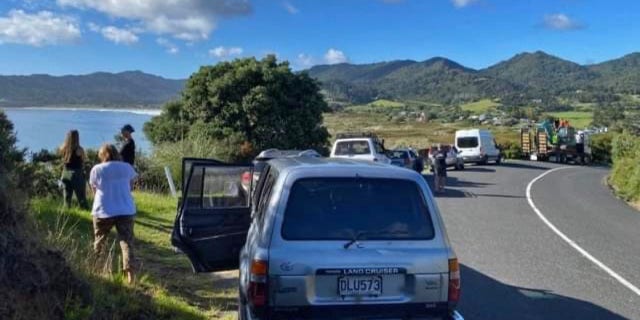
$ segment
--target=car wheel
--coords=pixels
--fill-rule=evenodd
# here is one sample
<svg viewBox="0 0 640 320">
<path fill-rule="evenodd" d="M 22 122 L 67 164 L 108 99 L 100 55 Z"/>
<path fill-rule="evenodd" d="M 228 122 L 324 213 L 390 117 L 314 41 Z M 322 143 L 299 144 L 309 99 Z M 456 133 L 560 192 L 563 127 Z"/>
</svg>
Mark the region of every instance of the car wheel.
<svg viewBox="0 0 640 320">
<path fill-rule="evenodd" d="M 496 165 L 500 165 L 502 161 L 502 157 L 500 156 L 496 159 L 495 163 Z"/>
</svg>

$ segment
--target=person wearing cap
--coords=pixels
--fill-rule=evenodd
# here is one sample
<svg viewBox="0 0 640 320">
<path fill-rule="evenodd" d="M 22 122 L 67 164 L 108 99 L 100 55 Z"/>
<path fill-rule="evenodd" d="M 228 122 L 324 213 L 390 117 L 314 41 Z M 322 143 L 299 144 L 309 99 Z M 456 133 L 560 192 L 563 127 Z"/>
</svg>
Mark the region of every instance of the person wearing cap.
<svg viewBox="0 0 640 320">
<path fill-rule="evenodd" d="M 135 132 L 134 128 L 129 124 L 125 124 L 121 129 L 121 134 L 123 138 L 124 142 L 121 147 L 119 151 L 122 161 L 126 162 L 133 166 L 135 161 L 135 142 L 132 137 L 132 133 Z"/>
</svg>

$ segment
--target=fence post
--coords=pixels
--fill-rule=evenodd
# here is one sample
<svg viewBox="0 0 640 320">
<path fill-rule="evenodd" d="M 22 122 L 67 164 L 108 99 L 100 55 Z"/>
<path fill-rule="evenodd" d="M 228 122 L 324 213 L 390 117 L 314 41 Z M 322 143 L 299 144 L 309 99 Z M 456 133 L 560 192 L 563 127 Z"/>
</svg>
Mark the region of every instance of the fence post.
<svg viewBox="0 0 640 320">
<path fill-rule="evenodd" d="M 177 197 L 177 193 L 173 178 L 169 167 L 165 165 L 164 169 L 166 177 L 168 181 L 169 186 L 171 193 L 174 198 Z"/>
</svg>

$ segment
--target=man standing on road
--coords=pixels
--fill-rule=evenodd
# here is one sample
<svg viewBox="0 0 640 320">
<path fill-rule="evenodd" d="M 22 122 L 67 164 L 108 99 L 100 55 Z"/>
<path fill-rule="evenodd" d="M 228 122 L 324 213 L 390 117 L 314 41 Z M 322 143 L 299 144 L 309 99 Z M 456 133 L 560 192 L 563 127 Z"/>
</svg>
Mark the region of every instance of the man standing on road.
<svg viewBox="0 0 640 320">
<path fill-rule="evenodd" d="M 585 148 L 584 144 L 585 140 L 584 132 L 580 131 L 575 135 L 576 141 L 576 151 L 577 155 L 580 160 L 580 164 L 584 164 L 585 162 Z"/>
<path fill-rule="evenodd" d="M 445 187 L 447 174 L 446 157 L 446 153 L 444 149 L 441 145 L 434 148 L 434 158 L 433 158 L 435 185 L 436 192 L 443 192 Z"/>
<path fill-rule="evenodd" d="M 132 133 L 135 132 L 134 128 L 129 124 L 127 124 L 121 128 L 121 134 L 124 141 L 119 151 L 122 161 L 129 163 L 132 166 L 134 166 L 135 158 L 135 143 L 132 137 Z"/>
</svg>

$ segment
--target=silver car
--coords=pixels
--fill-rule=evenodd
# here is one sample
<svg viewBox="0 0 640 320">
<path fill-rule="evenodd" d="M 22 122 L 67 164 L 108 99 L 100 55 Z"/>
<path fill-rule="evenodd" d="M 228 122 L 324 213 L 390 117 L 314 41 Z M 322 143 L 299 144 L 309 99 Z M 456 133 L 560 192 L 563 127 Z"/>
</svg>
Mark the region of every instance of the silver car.
<svg viewBox="0 0 640 320">
<path fill-rule="evenodd" d="M 460 294 L 460 271 L 457 259 L 448 239 L 443 222 L 428 185 L 422 176 L 416 172 L 391 166 L 352 160 L 303 157 L 272 159 L 263 170 L 253 197 L 247 197 L 242 188 L 234 188 L 251 167 L 192 161 L 172 236 L 172 244 L 188 255 L 195 272 L 210 272 L 239 268 L 239 319 L 463 319 L 455 310 Z"/>
</svg>

